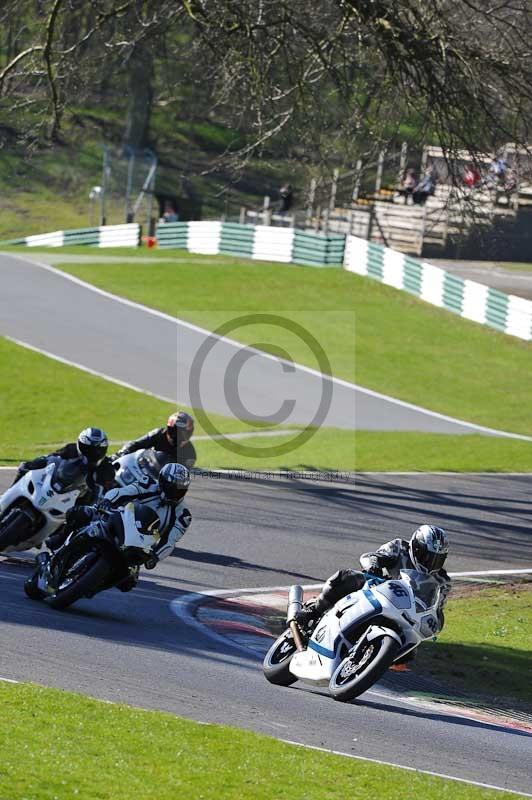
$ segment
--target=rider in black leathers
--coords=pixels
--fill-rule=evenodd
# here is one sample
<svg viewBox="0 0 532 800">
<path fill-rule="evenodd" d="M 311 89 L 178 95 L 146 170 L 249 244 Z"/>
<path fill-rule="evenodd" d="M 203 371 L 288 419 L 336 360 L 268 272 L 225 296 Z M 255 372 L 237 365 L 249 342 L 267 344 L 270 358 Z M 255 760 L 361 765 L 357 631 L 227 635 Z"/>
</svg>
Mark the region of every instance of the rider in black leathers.
<svg viewBox="0 0 532 800">
<path fill-rule="evenodd" d="M 53 459 L 59 458 L 72 461 L 73 463 L 77 460 L 79 469 L 85 479 L 86 489 L 78 498 L 77 503 L 91 503 L 96 502 L 101 494 L 113 485 L 115 473 L 112 463 L 106 456 L 108 444 L 107 436 L 103 430 L 91 427 L 81 431 L 76 442 L 69 443 L 47 455 L 23 462 L 19 466 L 13 484 L 20 480 L 28 471 L 45 467 Z"/>
<path fill-rule="evenodd" d="M 152 449 L 163 452 L 168 455 L 177 463 L 182 464 L 191 470 L 196 461 L 196 451 L 190 440 L 194 430 L 194 419 L 185 412 L 176 412 L 170 416 L 165 427 L 155 429 L 137 439 L 127 443 L 115 454 L 114 459 L 141 449 Z"/>
</svg>

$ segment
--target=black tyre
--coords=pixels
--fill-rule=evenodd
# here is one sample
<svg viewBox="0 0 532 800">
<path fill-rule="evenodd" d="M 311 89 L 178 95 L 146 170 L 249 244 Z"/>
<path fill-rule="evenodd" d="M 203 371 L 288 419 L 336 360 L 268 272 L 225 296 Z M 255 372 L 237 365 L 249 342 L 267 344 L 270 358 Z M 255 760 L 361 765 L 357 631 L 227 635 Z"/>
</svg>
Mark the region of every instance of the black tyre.
<svg viewBox="0 0 532 800">
<path fill-rule="evenodd" d="M 399 643 L 389 635 L 383 635 L 370 641 L 365 641 L 355 654 L 347 655 L 332 675 L 329 684 L 329 692 L 335 700 L 346 702 L 358 696 L 371 687 L 385 672 L 395 659 L 400 649 Z"/>
<path fill-rule="evenodd" d="M 273 644 L 266 655 L 263 662 L 263 671 L 266 678 L 272 684 L 283 686 L 288 686 L 297 681 L 297 677 L 292 674 L 289 670 L 290 661 L 296 651 L 296 647 L 293 639 L 288 629 Z"/>
<path fill-rule="evenodd" d="M 55 593 L 47 597 L 47 603 L 52 607 L 59 610 L 66 608 L 84 596 L 95 593 L 108 576 L 111 568 L 108 562 L 99 552 L 91 551 L 73 561 L 63 572 L 63 576 Z"/>
<path fill-rule="evenodd" d="M 17 546 L 22 543 L 31 536 L 30 522 L 26 513 L 22 511 L 18 510 L 8 514 L 6 522 L 0 522 L 0 553 L 9 547 Z"/>
<path fill-rule="evenodd" d="M 37 600 L 42 600 L 46 595 L 39 589 L 37 583 L 38 577 L 37 573 L 24 582 L 24 589 L 25 593 L 30 599 Z"/>
</svg>

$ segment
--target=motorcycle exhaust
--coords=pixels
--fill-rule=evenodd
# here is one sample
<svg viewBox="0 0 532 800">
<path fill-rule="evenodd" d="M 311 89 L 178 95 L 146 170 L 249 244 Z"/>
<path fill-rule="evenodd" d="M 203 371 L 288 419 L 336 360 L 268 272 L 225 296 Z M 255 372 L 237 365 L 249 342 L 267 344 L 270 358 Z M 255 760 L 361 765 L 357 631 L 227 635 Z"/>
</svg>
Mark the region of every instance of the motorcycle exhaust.
<svg viewBox="0 0 532 800">
<path fill-rule="evenodd" d="M 301 652 L 304 648 L 298 628 L 294 618 L 297 612 L 300 611 L 303 605 L 303 588 L 299 585 L 292 585 L 289 592 L 287 611 L 287 622 L 292 633 L 297 650 Z"/>
<path fill-rule="evenodd" d="M 287 611 L 287 624 L 293 621 L 296 614 L 298 612 L 302 609 L 303 601 L 303 588 L 299 585 L 292 585 L 289 591 Z"/>
</svg>

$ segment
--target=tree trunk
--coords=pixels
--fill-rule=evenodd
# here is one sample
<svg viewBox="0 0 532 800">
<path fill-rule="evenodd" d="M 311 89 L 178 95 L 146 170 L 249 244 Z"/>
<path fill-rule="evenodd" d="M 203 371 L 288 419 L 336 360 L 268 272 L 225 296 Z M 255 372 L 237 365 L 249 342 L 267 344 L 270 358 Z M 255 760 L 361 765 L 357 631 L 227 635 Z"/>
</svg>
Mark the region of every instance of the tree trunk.
<svg viewBox="0 0 532 800">
<path fill-rule="evenodd" d="M 128 106 L 126 128 L 124 136 L 124 144 L 134 149 L 140 149 L 146 147 L 148 143 L 150 119 L 151 115 L 153 94 L 152 84 L 153 70 L 153 57 L 149 43 L 136 43 L 128 61 L 128 94 L 129 102 Z"/>
</svg>

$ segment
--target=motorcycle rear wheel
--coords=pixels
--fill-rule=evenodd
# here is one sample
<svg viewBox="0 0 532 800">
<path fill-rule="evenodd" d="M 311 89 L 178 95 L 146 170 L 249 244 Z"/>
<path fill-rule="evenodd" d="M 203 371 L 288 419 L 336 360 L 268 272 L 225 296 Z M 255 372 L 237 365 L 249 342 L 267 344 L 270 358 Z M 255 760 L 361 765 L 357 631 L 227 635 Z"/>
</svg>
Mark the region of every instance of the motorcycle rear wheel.
<svg viewBox="0 0 532 800">
<path fill-rule="evenodd" d="M 391 636 L 383 635 L 383 636 L 364 643 L 361 648 L 354 654 L 348 654 L 333 673 L 329 683 L 329 692 L 334 699 L 343 702 L 347 702 L 363 693 L 378 681 L 395 659 L 400 649 L 399 643 Z"/>
<path fill-rule="evenodd" d="M 263 662 L 263 671 L 266 678 L 272 684 L 283 686 L 288 686 L 297 681 L 297 677 L 290 672 L 289 667 L 291 659 L 296 651 L 295 643 L 287 630 L 277 639 L 267 652 Z"/>
<path fill-rule="evenodd" d="M 66 608 L 86 595 L 95 593 L 109 574 L 110 566 L 107 560 L 101 553 L 93 552 L 94 559 L 90 560 L 81 574 L 63 588 L 59 587 L 54 594 L 50 595 L 46 600 L 47 604 L 56 609 L 61 610 Z M 63 580 L 67 579 L 70 571 L 75 567 L 77 561 L 64 571 Z"/>
</svg>

